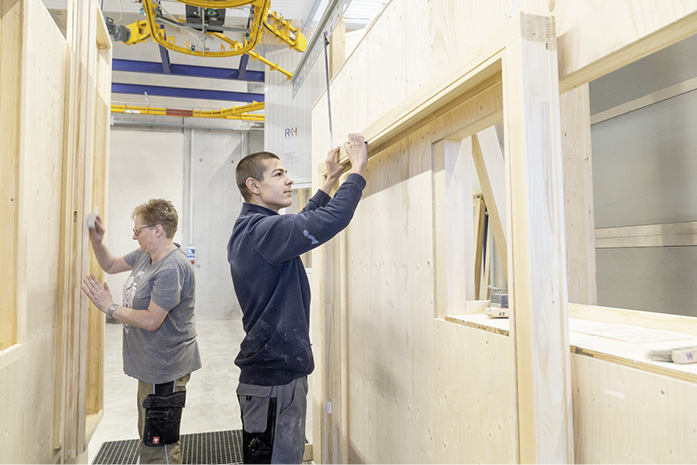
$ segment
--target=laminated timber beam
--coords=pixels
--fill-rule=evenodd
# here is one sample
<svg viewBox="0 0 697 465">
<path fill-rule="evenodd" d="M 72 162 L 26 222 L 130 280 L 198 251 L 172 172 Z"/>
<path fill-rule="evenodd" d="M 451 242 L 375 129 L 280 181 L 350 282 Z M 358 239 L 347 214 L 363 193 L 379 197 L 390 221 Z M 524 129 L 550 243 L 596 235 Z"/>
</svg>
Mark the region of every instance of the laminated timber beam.
<svg viewBox="0 0 697 465">
<path fill-rule="evenodd" d="M 513 311 L 517 388 L 519 461 L 523 463 L 573 463 L 573 442 L 570 363 L 568 336 L 567 300 L 560 116 L 555 30 L 552 19 L 522 14 L 520 19 L 521 37 L 506 47 L 503 76 L 504 88 L 504 127 L 509 199 L 510 252 L 508 258 L 510 305 Z"/>
</svg>

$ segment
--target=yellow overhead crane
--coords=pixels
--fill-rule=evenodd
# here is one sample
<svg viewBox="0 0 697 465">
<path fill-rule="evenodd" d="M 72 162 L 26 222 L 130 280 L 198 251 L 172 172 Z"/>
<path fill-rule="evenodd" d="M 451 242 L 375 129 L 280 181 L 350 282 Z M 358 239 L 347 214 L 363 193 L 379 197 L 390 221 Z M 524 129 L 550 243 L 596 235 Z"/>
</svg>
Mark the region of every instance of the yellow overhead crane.
<svg viewBox="0 0 697 465">
<path fill-rule="evenodd" d="M 194 117 L 209 118 L 234 119 L 248 121 L 264 121 L 264 115 L 250 112 L 264 110 L 264 102 L 254 102 L 254 103 L 242 106 L 235 106 L 226 109 L 205 111 L 203 110 L 187 110 L 157 107 L 116 104 L 111 105 L 111 113 L 135 114 L 154 115 L 182 117 Z"/>
<path fill-rule="evenodd" d="M 278 13 L 270 11 L 270 0 L 175 0 L 181 3 L 199 9 L 200 24 L 193 27 L 185 19 L 169 17 L 163 9 L 161 0 L 141 0 L 146 19 L 135 22 L 127 26 L 118 26 L 108 23 L 113 38 L 129 45 L 137 44 L 151 38 L 158 44 L 167 49 L 190 55 L 205 57 L 225 57 L 246 54 L 252 58 L 261 61 L 272 69 L 280 72 L 290 79 L 293 74 L 252 51 L 260 42 L 264 32 L 268 31 L 291 48 L 299 52 L 305 51 L 307 44 L 306 38 L 299 29 L 293 26 Z M 112 113 L 129 113 L 176 116 L 186 116 L 264 121 L 263 115 L 250 113 L 264 108 L 264 102 L 255 102 L 249 105 L 212 111 L 183 110 L 123 105 L 112 105 Z M 251 5 L 250 25 L 242 43 L 225 36 L 223 27 L 210 27 L 206 20 L 217 15 L 221 9 L 235 8 Z M 187 40 L 184 44 L 178 43 L 176 34 L 165 35 L 165 25 L 173 26 L 195 37 L 200 45 Z M 220 47 L 216 50 L 208 46 L 209 40 Z"/>
</svg>

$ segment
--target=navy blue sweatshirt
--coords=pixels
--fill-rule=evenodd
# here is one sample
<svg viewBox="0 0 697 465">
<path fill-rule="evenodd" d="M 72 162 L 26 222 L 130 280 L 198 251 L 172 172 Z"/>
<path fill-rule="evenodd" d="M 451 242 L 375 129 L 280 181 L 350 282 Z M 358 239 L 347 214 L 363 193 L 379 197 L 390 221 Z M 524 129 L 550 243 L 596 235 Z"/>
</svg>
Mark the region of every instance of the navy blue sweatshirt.
<svg viewBox="0 0 697 465">
<path fill-rule="evenodd" d="M 310 374 L 315 369 L 309 337 L 310 287 L 300 255 L 326 242 L 347 226 L 352 218 L 366 184 L 364 177 L 354 173 L 349 175 L 332 199 L 320 189 L 300 213 L 283 215 L 261 206 L 245 202 L 235 223 L 228 245 L 228 256 L 234 288 L 243 312 L 243 326 L 246 334 L 235 362 L 241 369 L 240 382 L 256 385 L 284 385 L 296 378 Z"/>
</svg>

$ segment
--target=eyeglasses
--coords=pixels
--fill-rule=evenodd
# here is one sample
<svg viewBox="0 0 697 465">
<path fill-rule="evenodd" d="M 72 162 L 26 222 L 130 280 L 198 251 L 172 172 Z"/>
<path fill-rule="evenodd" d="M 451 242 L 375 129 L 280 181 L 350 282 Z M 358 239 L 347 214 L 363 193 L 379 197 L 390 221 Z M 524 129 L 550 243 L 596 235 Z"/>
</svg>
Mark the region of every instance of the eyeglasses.
<svg viewBox="0 0 697 465">
<path fill-rule="evenodd" d="M 149 225 L 145 225 L 138 228 L 134 228 L 132 229 L 133 233 L 137 238 L 139 234 L 139 230 L 150 227 L 157 226 L 153 224 Z"/>
</svg>

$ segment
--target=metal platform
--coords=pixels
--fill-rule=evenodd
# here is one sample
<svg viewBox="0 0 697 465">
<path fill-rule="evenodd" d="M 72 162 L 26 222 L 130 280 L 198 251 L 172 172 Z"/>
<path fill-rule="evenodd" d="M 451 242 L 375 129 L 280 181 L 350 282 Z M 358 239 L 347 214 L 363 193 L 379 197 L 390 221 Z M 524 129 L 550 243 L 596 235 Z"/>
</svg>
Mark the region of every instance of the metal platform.
<svg viewBox="0 0 697 465">
<path fill-rule="evenodd" d="M 243 462 L 242 441 L 242 430 L 237 430 L 222 431 L 181 435 L 182 451 L 182 460 L 184 464 L 234 464 Z M 138 439 L 114 441 L 103 443 L 92 464 L 138 464 Z"/>
</svg>

